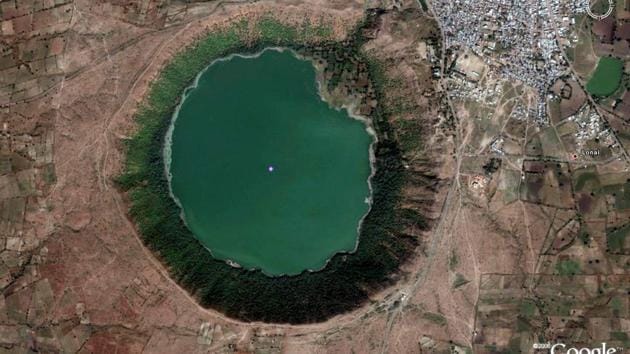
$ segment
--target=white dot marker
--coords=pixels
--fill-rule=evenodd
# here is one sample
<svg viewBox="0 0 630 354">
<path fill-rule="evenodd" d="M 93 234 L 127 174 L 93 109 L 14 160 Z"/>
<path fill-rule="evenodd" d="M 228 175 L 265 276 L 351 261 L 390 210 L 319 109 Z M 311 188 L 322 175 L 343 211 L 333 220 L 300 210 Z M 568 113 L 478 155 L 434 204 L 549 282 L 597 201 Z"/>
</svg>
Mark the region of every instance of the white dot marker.
<svg viewBox="0 0 630 354">
<path fill-rule="evenodd" d="M 274 171 L 274 167 L 270 165 L 267 169 L 268 169 L 268 173 L 269 171 L 270 173 Z"/>
</svg>

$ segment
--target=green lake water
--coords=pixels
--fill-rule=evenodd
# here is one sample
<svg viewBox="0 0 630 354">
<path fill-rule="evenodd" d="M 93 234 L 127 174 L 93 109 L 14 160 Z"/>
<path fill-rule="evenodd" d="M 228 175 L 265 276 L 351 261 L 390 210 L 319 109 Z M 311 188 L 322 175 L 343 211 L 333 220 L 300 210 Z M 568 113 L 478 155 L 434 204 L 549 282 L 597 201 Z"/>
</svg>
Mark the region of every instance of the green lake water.
<svg viewBox="0 0 630 354">
<path fill-rule="evenodd" d="M 319 98 L 314 66 L 309 61 L 301 60 L 288 51 L 267 50 L 255 58 L 232 57 L 228 60 L 215 62 L 199 78 L 197 87 L 189 90 L 182 103 L 173 128 L 170 157 L 171 189 L 183 210 L 186 223 L 198 239 L 219 259 L 233 261 L 246 268 L 257 268 L 269 275 L 297 274 L 305 270 L 320 270 L 334 253 L 353 251 L 357 242 L 359 223 L 370 207 L 366 201 L 370 194 L 368 180 L 370 174 L 369 147 L 373 140 L 363 122 L 350 118 L 346 110 L 335 110 Z"/>
</svg>

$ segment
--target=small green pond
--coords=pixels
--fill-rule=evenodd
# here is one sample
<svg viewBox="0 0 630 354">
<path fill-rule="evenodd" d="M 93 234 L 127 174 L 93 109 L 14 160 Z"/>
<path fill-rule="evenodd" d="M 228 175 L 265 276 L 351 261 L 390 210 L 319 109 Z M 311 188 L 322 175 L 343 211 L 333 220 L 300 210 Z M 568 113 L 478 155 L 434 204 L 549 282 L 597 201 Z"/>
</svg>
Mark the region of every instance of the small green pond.
<svg viewBox="0 0 630 354">
<path fill-rule="evenodd" d="M 608 57 L 601 57 L 599 60 L 595 71 L 586 86 L 586 90 L 594 96 L 605 97 L 609 96 L 615 92 L 619 87 L 623 73 L 623 63 L 620 59 Z"/>
</svg>

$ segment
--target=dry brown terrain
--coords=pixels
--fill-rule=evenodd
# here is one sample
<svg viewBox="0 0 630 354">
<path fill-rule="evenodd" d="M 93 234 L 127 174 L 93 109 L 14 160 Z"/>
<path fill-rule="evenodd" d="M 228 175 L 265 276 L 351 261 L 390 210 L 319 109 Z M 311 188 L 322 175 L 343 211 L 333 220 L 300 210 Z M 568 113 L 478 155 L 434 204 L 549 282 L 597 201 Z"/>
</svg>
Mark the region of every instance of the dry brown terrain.
<svg viewBox="0 0 630 354">
<path fill-rule="evenodd" d="M 488 149 L 479 120 L 470 119 L 471 107 L 443 99 L 440 82 L 433 80 L 425 40 L 429 31 L 440 31 L 414 1 L 309 0 L 213 1 L 188 4 L 156 0 L 82 0 L 30 1 L 0 1 L 0 314 L 0 352 L 127 353 L 381 353 L 492 352 L 498 348 L 517 348 L 530 353 L 534 333 L 552 336 L 583 327 L 553 324 L 583 314 L 581 305 L 621 298 L 613 310 L 590 316 L 595 319 L 583 325 L 591 339 L 611 339 L 611 332 L 630 332 L 628 290 L 628 247 L 609 255 L 606 243 L 607 226 L 622 226 L 629 216 L 614 210 L 613 195 L 590 195 L 588 181 L 582 195 L 573 181 L 581 166 L 563 161 L 555 169 L 540 171 L 525 150 L 538 128 L 527 122 L 511 120 L 496 107 L 496 129 L 512 133 L 517 154 L 506 157 L 496 172 L 484 173 Z M 360 309 L 319 324 L 296 326 L 238 322 L 203 308 L 170 278 L 166 270 L 142 244 L 127 214 L 127 206 L 111 181 L 120 171 L 123 158 L 121 140 L 134 132 L 133 113 L 153 78 L 172 55 L 210 29 L 225 26 L 237 20 L 269 14 L 286 23 L 324 19 L 333 26 L 335 36 L 342 39 L 362 17 L 367 6 L 385 8 L 379 29 L 363 49 L 388 63 L 387 76 L 399 83 L 388 98 L 403 97 L 417 107 L 417 114 L 389 117 L 394 124 L 419 124 L 426 133 L 423 155 L 405 156 L 410 169 L 431 167 L 439 180 L 431 197 L 423 190 L 405 189 L 406 200 L 418 209 L 429 196 L 437 202 L 426 211 L 436 220 L 432 230 L 421 235 L 422 245 L 396 285 L 383 291 Z M 528 299 L 543 296 L 564 280 L 549 278 L 567 256 L 579 261 L 583 274 L 579 282 L 592 291 L 603 276 L 611 285 L 606 292 L 582 294 L 574 308 L 550 314 L 529 308 Z M 579 204 L 590 213 L 582 220 L 593 241 L 587 246 L 580 244 L 576 213 Z M 612 159 L 592 165 L 603 174 L 622 170 L 624 163 Z M 519 308 L 531 327 L 515 327 Z M 597 184 L 617 186 L 626 183 L 626 176 Z M 506 96 L 504 106 L 516 99 Z M 527 105 L 526 94 L 518 102 Z"/>
</svg>

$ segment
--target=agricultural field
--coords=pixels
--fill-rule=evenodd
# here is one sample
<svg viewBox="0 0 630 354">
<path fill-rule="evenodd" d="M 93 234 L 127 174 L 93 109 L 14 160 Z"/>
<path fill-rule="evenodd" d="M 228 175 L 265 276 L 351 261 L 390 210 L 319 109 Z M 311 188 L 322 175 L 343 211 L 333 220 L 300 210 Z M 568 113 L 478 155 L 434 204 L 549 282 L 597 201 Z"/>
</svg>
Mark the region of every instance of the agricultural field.
<svg viewBox="0 0 630 354">
<path fill-rule="evenodd" d="M 502 348 L 508 352 L 527 352 L 532 345 L 540 341 L 538 334 L 544 331 L 548 340 L 553 343 L 556 339 L 569 343 L 588 345 L 592 343 L 605 341 L 612 348 L 627 348 L 629 343 L 627 334 L 628 329 L 623 319 L 627 317 L 630 310 L 627 293 L 630 279 L 624 276 L 574 275 L 572 269 L 577 268 L 567 261 L 559 268 L 569 274 L 520 276 L 514 275 L 487 275 L 482 278 L 476 325 L 477 330 L 475 352 L 489 352 Z M 585 321 L 582 314 L 598 312 L 597 318 Z"/>
</svg>

